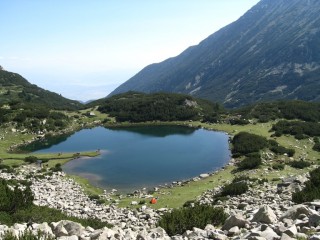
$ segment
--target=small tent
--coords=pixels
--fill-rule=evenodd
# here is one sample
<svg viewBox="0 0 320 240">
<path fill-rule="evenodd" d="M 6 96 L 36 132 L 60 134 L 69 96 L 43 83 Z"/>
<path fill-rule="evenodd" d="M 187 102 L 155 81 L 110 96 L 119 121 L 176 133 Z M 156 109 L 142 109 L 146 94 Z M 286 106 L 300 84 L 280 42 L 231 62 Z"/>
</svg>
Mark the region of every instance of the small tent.
<svg viewBox="0 0 320 240">
<path fill-rule="evenodd" d="M 152 198 L 150 201 L 151 204 L 156 204 L 157 203 L 157 199 L 156 198 Z"/>
</svg>

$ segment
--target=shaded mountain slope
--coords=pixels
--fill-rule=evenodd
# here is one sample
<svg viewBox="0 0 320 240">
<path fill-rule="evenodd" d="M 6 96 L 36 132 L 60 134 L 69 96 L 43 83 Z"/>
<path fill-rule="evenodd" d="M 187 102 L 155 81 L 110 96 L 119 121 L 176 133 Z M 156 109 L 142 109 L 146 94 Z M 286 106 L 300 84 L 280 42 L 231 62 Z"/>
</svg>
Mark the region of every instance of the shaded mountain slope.
<svg viewBox="0 0 320 240">
<path fill-rule="evenodd" d="M 79 108 L 83 105 L 79 103 L 79 102 L 67 99 L 58 94 L 43 89 L 35 85 L 30 83 L 19 74 L 10 72 L 0 69 L 0 107 L 8 104 L 11 105 L 16 105 L 21 103 L 23 105 L 28 104 L 46 107 L 50 109 L 63 110 L 74 110 Z"/>
<path fill-rule="evenodd" d="M 236 107 L 260 101 L 279 99 L 300 99 L 310 101 L 320 101 L 320 14 L 320 1 L 314 0 L 262 0 L 237 21 L 223 28 L 202 41 L 199 45 L 190 47 L 178 56 L 156 64 L 149 65 L 115 90 L 111 95 L 132 90 L 150 93 L 163 91 L 189 94 L 223 103 L 226 107 Z"/>
</svg>

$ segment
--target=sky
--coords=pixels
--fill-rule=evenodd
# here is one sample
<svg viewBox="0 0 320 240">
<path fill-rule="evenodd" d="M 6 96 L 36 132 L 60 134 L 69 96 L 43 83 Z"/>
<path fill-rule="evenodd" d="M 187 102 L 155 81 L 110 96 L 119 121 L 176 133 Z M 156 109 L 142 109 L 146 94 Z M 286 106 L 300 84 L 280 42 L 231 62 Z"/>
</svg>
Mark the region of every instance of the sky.
<svg viewBox="0 0 320 240">
<path fill-rule="evenodd" d="M 190 46 L 195 45 L 221 28 L 235 21 L 260 0 L 92 0 L 0 0 L 0 64 L 4 69 L 21 74 L 30 82 L 48 90 L 58 93 L 67 98 L 85 101 L 105 97 L 118 86 L 133 76 L 146 66 L 150 64 L 160 62 L 170 57 L 174 57 Z"/>
</svg>

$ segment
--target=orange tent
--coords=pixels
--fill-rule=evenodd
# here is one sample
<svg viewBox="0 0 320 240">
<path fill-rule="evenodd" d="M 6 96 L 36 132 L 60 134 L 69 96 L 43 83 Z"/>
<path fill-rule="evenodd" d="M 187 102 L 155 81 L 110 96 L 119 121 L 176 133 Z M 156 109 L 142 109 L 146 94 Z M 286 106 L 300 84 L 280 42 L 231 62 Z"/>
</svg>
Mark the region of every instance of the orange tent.
<svg viewBox="0 0 320 240">
<path fill-rule="evenodd" d="M 150 201 L 151 204 L 156 204 L 157 203 L 157 199 L 156 198 L 152 198 Z"/>
</svg>

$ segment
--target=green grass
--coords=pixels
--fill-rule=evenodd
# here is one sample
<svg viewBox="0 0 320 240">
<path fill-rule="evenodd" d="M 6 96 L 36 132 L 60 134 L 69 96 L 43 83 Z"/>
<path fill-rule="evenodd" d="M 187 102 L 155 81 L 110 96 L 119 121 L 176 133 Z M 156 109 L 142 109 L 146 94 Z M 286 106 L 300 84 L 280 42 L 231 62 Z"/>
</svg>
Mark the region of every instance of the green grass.
<svg viewBox="0 0 320 240">
<path fill-rule="evenodd" d="M 101 195 L 103 192 L 104 191 L 100 188 L 94 186 L 90 184 L 89 180 L 80 176 L 74 175 L 68 175 L 68 177 L 76 181 L 82 188 L 86 194 L 91 195 Z"/>
<path fill-rule="evenodd" d="M 214 175 L 199 181 L 195 182 L 191 182 L 184 186 L 179 186 L 172 188 L 166 188 L 160 189 L 160 191 L 153 194 L 153 196 L 158 197 L 158 201 L 157 204 L 151 205 L 149 202 L 150 198 L 146 200 L 147 205 L 157 209 L 165 207 L 174 208 L 181 207 L 186 201 L 193 200 L 207 190 L 212 189 L 223 184 L 227 181 L 232 180 L 233 176 L 231 172 L 234 168 L 229 166 L 223 170 Z M 131 201 L 139 201 L 145 199 L 139 198 L 126 198 L 121 200 L 119 206 L 124 207 L 130 206 Z"/>
</svg>

